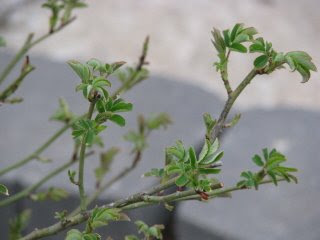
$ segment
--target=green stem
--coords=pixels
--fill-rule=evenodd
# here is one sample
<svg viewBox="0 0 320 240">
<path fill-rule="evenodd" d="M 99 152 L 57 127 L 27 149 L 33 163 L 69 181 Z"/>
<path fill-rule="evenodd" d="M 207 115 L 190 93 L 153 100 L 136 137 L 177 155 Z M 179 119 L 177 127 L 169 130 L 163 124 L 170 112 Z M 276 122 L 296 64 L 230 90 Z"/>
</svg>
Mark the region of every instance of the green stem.
<svg viewBox="0 0 320 240">
<path fill-rule="evenodd" d="M 231 187 L 223 189 L 219 189 L 208 193 L 210 199 L 213 198 L 217 197 L 224 194 L 229 193 L 234 191 L 250 189 L 248 188 L 247 188 L 235 186 L 233 187 Z M 193 194 L 193 195 L 186 196 L 182 198 L 176 199 L 175 201 L 193 200 L 203 200 L 200 198 L 202 197 L 197 194 Z M 269 184 L 274 182 L 271 180 L 264 180 L 259 183 L 259 185 Z M 281 179 L 277 179 L 277 181 L 281 182 L 282 181 L 287 181 L 283 178 L 279 178 Z"/>
<path fill-rule="evenodd" d="M 104 207 L 121 208 L 132 203 L 138 202 L 143 200 L 143 196 L 148 195 L 152 195 L 156 193 L 160 192 L 176 184 L 175 183 L 175 182 L 178 177 L 176 177 L 169 180 L 164 183 L 158 185 L 154 187 L 147 191 L 143 192 L 137 193 L 124 199 L 119 200 L 115 202 L 104 206 Z"/>
<path fill-rule="evenodd" d="M 10 171 L 20 167 L 24 165 L 37 157 L 48 147 L 59 137 L 71 126 L 69 125 L 65 125 L 60 129 L 52 136 L 42 145 L 35 151 L 25 158 L 5 168 L 0 170 L 0 176 L 4 175 L 5 174 Z"/>
<path fill-rule="evenodd" d="M 221 77 L 223 81 L 225 87 L 228 95 L 229 97 L 232 93 L 232 89 L 229 82 L 228 75 L 228 62 L 230 54 L 231 51 L 229 49 L 228 51 L 225 62 L 223 65 L 223 69 L 221 71 Z"/>
<path fill-rule="evenodd" d="M 93 210 L 78 214 L 67 219 L 66 223 L 59 222 L 52 225 L 48 227 L 41 229 L 36 229 L 24 237 L 19 240 L 32 240 L 37 239 L 48 236 L 53 235 L 67 228 L 80 224 L 88 219 Z M 150 202 L 138 201 L 128 205 L 121 207 L 122 210 L 131 210 L 156 204 L 159 202 Z M 248 188 L 233 187 L 229 187 L 231 188 L 227 188 L 219 190 L 215 190 L 207 194 L 211 197 L 215 197 L 222 194 L 239 190 L 245 190 Z M 172 201 L 188 200 L 192 199 L 197 200 L 202 198 L 198 195 L 189 195 L 193 197 L 186 196 L 179 198 L 173 199 Z M 265 184 L 272 183 L 271 179 L 260 182 L 260 184 Z M 284 179 L 280 179 L 277 181 L 284 181 Z M 156 189 L 161 189 L 158 185 Z M 148 191 L 153 193 L 153 190 Z M 108 205 L 114 205 L 113 203 Z M 172 200 L 168 201 L 169 202 Z M 106 206 L 101 206 L 104 207 Z"/>
<path fill-rule="evenodd" d="M 141 153 L 142 152 L 138 151 L 135 156 L 134 158 L 131 166 L 127 167 L 115 176 L 109 181 L 105 183 L 96 190 L 93 194 L 87 201 L 87 206 L 88 206 L 98 198 L 105 190 L 109 188 L 116 182 L 124 177 L 134 169 L 135 169 L 136 166 L 141 157 Z M 72 216 L 80 212 L 80 206 L 71 212 L 70 215 L 71 216 Z"/>
<path fill-rule="evenodd" d="M 0 177 L 10 171 L 20 167 L 26 164 L 37 157 L 39 155 L 47 148 L 57 139 L 67 130 L 78 120 L 86 116 L 86 114 L 83 114 L 83 115 L 78 118 L 77 118 L 68 124 L 64 126 L 60 129 L 42 145 L 36 150 L 25 158 L 5 168 L 0 170 Z M 114 98 L 121 92 L 125 91 L 122 84 L 110 97 Z"/>
<path fill-rule="evenodd" d="M 13 58 L 2 72 L 0 75 L 0 84 L 5 80 L 9 73 L 10 73 L 21 58 L 23 58 L 23 57 L 30 48 L 30 44 L 32 40 L 33 36 L 33 33 L 30 33 L 26 39 L 25 43 L 23 45 L 17 53 Z"/>
<path fill-rule="evenodd" d="M 25 77 L 32 71 L 35 69 L 33 66 L 29 65 L 29 66 L 25 68 L 27 69 L 23 69 L 18 78 L 11 83 L 1 94 L 0 92 L 0 101 L 5 102 L 7 98 L 15 92 L 18 88 L 22 82 Z"/>
<path fill-rule="evenodd" d="M 167 202 L 174 201 L 174 200 L 192 195 L 200 195 L 198 194 L 197 194 L 196 190 L 192 189 L 184 191 L 178 191 L 174 193 L 164 196 L 148 196 L 150 195 L 143 196 L 143 201 L 148 202 L 156 202 L 154 203 Z M 212 190 L 221 188 L 224 186 L 220 183 L 212 186 Z"/>
<path fill-rule="evenodd" d="M 51 172 L 36 183 L 27 188 L 20 192 L 2 201 L 0 201 L 0 207 L 6 206 L 15 202 L 23 198 L 28 197 L 31 193 L 35 191 L 45 183 L 49 180 L 63 171 L 69 167 L 73 164 L 78 160 L 77 155 L 78 150 L 78 146 L 76 145 L 71 158 L 68 162 L 62 165 Z M 86 155 L 88 156 L 94 153 L 92 152 L 91 152 Z"/>
<path fill-rule="evenodd" d="M 228 97 L 228 99 L 226 103 L 214 128 L 211 135 L 211 140 L 213 143 L 218 136 L 219 138 L 219 136 L 222 131 L 223 130 L 226 119 L 234 103 L 243 90 L 244 90 L 254 77 L 258 74 L 255 68 L 249 72 L 249 73 L 244 79 L 238 86 Z"/>
<path fill-rule="evenodd" d="M 84 187 L 84 164 L 85 160 L 86 142 L 86 134 L 85 134 L 82 139 L 80 148 L 79 165 L 79 175 L 78 184 L 80 199 L 80 207 L 81 211 L 85 211 L 86 209 L 87 204 L 86 203 L 86 199 Z M 94 110 L 96 101 L 92 101 L 90 104 L 89 109 L 87 115 L 87 119 L 91 120 Z"/>
<path fill-rule="evenodd" d="M 61 30 L 75 20 L 75 18 L 73 18 L 68 21 L 68 22 L 64 24 L 59 26 L 55 31 L 45 34 L 34 41 L 32 43 L 33 33 L 30 33 L 27 38 L 25 42 L 18 52 L 9 63 L 5 68 L 0 75 L 0 84 L 4 81 L 15 66 L 28 51 L 33 47 L 47 38 L 55 33 L 59 32 Z"/>
<path fill-rule="evenodd" d="M 46 182 L 67 168 L 71 166 L 74 162 L 75 161 L 70 161 L 57 168 L 50 173 L 44 177 L 38 182 L 30 186 L 22 191 L 0 202 L 0 207 L 3 207 L 13 203 L 23 198 L 27 197 L 33 192 L 36 190 Z"/>
</svg>

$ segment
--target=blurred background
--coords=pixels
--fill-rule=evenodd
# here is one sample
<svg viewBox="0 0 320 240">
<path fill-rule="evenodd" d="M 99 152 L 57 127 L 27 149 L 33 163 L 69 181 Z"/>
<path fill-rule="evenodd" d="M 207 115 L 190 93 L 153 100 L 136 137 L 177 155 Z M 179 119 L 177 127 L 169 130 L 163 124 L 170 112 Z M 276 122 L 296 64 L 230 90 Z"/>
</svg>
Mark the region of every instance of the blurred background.
<svg viewBox="0 0 320 240">
<path fill-rule="evenodd" d="M 211 35 L 210 31 L 214 27 L 221 29 L 229 28 L 239 22 L 256 27 L 265 39 L 272 42 L 275 48 L 282 52 L 297 50 L 303 50 L 312 53 L 315 63 L 319 63 L 320 53 L 318 45 L 320 33 L 320 16 L 318 12 L 319 0 L 294 1 L 290 0 L 249 0 L 237 1 L 227 0 L 223 1 L 213 0 L 138 0 L 127 0 L 121 1 L 107 0 L 105 1 L 88 1 L 90 7 L 77 11 L 77 20 L 66 30 L 33 49 L 32 53 L 57 60 L 64 61 L 72 58 L 85 60 L 94 56 L 100 59 L 111 60 L 121 59 L 130 63 L 136 60 L 140 45 L 147 34 L 151 36 L 150 58 L 152 74 L 158 73 L 187 82 L 214 93 L 220 97 L 224 97 L 223 85 L 211 64 L 216 60 L 215 51 L 210 41 Z M 315 75 L 310 83 L 301 85 L 299 76 L 285 71 L 280 71 L 273 74 L 272 78 L 266 76 L 255 82 L 254 91 L 244 93 L 238 103 L 240 108 L 290 106 L 319 110 L 320 95 L 317 90 L 320 86 L 319 75 Z M 38 0 L 1 0 L 0 18 L 1 32 L 8 40 L 8 48 L 12 50 L 18 49 L 27 34 L 31 31 L 39 34 L 47 30 L 47 22 L 49 11 L 40 8 Z M 231 81 L 234 85 L 241 80 L 251 67 L 252 58 L 234 53 L 231 59 Z"/>
<path fill-rule="evenodd" d="M 19 91 L 26 101 L 16 106 L 4 106 L 0 118 L 0 149 L 5 165 L 31 152 L 53 132 L 56 127 L 48 128 L 47 117 L 56 109 L 58 97 L 64 96 L 78 112 L 82 112 L 83 102 L 79 103 L 79 96 L 71 92 L 78 80 L 64 63 L 70 59 L 88 60 L 91 56 L 107 62 L 123 60 L 131 64 L 136 62 L 145 36 L 150 35 L 149 67 L 152 81 L 144 83 L 126 97 L 137 105 L 134 113 L 161 111 L 169 112 L 176 124 L 165 133 L 156 134 L 151 140 L 150 147 L 136 173 L 114 186 L 105 196 L 116 198 L 138 190 L 137 186 L 146 187 L 150 179 L 140 179 L 141 174 L 152 167 L 161 167 L 164 147 L 173 144 L 175 140 L 182 139 L 188 144 L 200 144 L 204 132 L 201 117 L 202 112 L 210 112 L 216 116 L 220 113 L 226 95 L 221 79 L 212 66 L 217 56 L 210 41 L 212 28 L 224 29 L 232 27 L 235 23 L 242 22 L 257 29 L 265 39 L 272 42 L 275 49 L 281 51 L 303 50 L 311 54 L 318 69 L 320 61 L 319 41 L 320 29 L 319 0 L 244 0 L 240 1 L 196 0 L 106 0 L 101 1 L 88 1 L 89 8 L 76 10 L 77 20 L 62 31 L 33 48 L 29 54 L 38 69 L 28 77 L 29 86 L 23 85 Z M 265 186 L 258 191 L 235 193 L 232 199 L 217 199 L 208 204 L 192 203 L 179 204 L 173 218 L 159 210 L 150 209 L 141 216 L 153 215 L 155 224 L 160 219 L 167 221 L 176 229 L 175 236 L 167 239 L 310 239 L 319 240 L 320 211 L 317 206 L 320 199 L 320 154 L 318 150 L 320 141 L 320 114 L 319 73 L 313 73 L 309 83 L 301 84 L 301 75 L 282 70 L 274 73 L 270 76 L 260 76 L 252 82 L 237 101 L 234 112 L 242 112 L 242 117 L 238 125 L 223 136 L 222 147 L 225 152 L 222 179 L 227 186 L 235 183 L 242 170 L 252 168 L 250 157 L 264 147 L 275 147 L 287 155 L 290 165 L 298 168 L 300 183 L 296 185 L 283 184 L 279 187 Z M 28 33 L 33 32 L 38 36 L 47 31 L 49 11 L 40 8 L 41 0 L 0 0 L 0 35 L 5 37 L 8 46 L 0 52 L 0 71 L 23 43 Z M 236 86 L 251 68 L 255 55 L 232 54 L 229 70 L 231 85 Z M 6 180 L 33 183 L 52 167 L 31 165 L 20 171 L 10 174 Z M 45 154 L 61 160 L 68 158 L 72 143 L 69 136 L 65 136 L 65 145 L 57 144 Z M 55 178 L 54 183 L 71 188 L 62 178 Z M 131 116 L 128 123 L 129 127 L 135 127 L 135 116 Z M 110 129 L 112 137 L 124 133 Z M 127 164 L 115 163 L 115 171 Z M 29 134 L 33 134 L 32 141 L 27 141 Z M 22 147 L 17 151 L 12 148 L 17 145 Z M 106 141 L 112 143 L 114 137 Z M 13 215 L 9 210 L 6 216 Z M 5 142 L 1 136 L 7 137 Z"/>
</svg>

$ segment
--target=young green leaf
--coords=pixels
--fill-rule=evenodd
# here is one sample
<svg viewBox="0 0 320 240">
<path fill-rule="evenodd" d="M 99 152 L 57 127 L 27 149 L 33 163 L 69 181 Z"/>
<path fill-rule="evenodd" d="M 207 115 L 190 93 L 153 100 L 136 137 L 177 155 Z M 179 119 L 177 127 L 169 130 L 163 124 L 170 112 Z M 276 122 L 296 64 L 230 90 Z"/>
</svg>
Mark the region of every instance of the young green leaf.
<svg viewBox="0 0 320 240">
<path fill-rule="evenodd" d="M 213 38 L 212 42 L 214 46 L 218 52 L 218 53 L 222 54 L 220 53 L 224 54 L 226 50 L 225 42 L 224 41 L 219 30 L 215 28 L 214 27 L 213 31 L 211 31 Z"/>
<path fill-rule="evenodd" d="M 125 240 L 140 240 L 137 236 L 133 235 L 126 235 L 125 238 Z"/>
<path fill-rule="evenodd" d="M 196 169 L 197 160 L 194 148 L 192 147 L 190 147 L 189 150 L 189 154 L 191 166 L 193 169 Z"/>
<path fill-rule="evenodd" d="M 211 168 L 199 168 L 198 170 L 200 174 L 217 174 L 221 172 L 221 169 Z"/>
<path fill-rule="evenodd" d="M 230 39 L 232 43 L 235 39 L 237 35 L 238 32 L 240 32 L 238 31 L 242 29 L 244 24 L 240 23 L 236 23 L 231 32 Z"/>
<path fill-rule="evenodd" d="M 117 103 L 112 106 L 110 110 L 113 112 L 125 112 L 132 111 L 133 107 L 134 106 L 130 103 L 125 102 L 121 101 L 122 102 Z"/>
<path fill-rule="evenodd" d="M 9 196 L 9 192 L 6 186 L 2 184 L 0 184 L 0 194 L 4 195 Z"/>
<path fill-rule="evenodd" d="M 229 48 L 233 51 L 239 52 L 241 53 L 245 53 L 247 52 L 247 48 L 243 45 L 240 43 L 233 43 Z"/>
<path fill-rule="evenodd" d="M 258 57 L 254 60 L 254 66 L 259 69 L 265 67 L 265 66 L 268 62 L 268 56 L 264 55 L 262 55 Z"/>
<path fill-rule="evenodd" d="M 310 71 L 317 71 L 317 69 L 315 65 L 312 61 L 312 60 L 311 56 L 307 53 L 302 51 L 295 51 L 291 52 L 288 52 L 285 56 L 284 58 L 286 62 L 290 67 L 292 71 L 298 70 L 297 71 L 299 72 L 303 79 L 302 81 L 303 83 L 307 82 L 310 78 L 311 74 L 310 75 Z"/>
<path fill-rule="evenodd" d="M 127 216 L 122 213 L 121 214 L 121 209 L 111 208 L 113 209 L 105 208 L 98 208 L 98 207 L 94 209 L 87 223 L 90 229 L 94 229 L 107 225 L 109 222 L 114 221 L 126 220 L 130 220 Z"/>
<path fill-rule="evenodd" d="M 117 124 L 122 127 L 125 126 L 126 122 L 124 118 L 121 116 L 117 114 L 115 114 L 110 117 L 110 121 L 111 121 Z"/>
<path fill-rule="evenodd" d="M 65 240 L 83 240 L 82 238 L 82 234 L 79 230 L 75 229 L 72 229 L 68 231 L 66 236 Z"/>
<path fill-rule="evenodd" d="M 82 81 L 82 83 L 88 83 L 88 82 L 90 79 L 90 74 L 91 74 L 89 69 L 88 66 L 81 63 L 75 60 L 71 60 L 67 62 L 68 64 L 81 79 Z"/>
<path fill-rule="evenodd" d="M 83 234 L 82 239 L 83 240 L 101 240 L 101 236 L 99 234 L 95 233 L 86 233 L 88 234 Z"/>
<path fill-rule="evenodd" d="M 252 159 L 253 162 L 258 166 L 262 167 L 264 164 L 260 156 L 258 155 L 254 155 L 254 157 Z"/>
<path fill-rule="evenodd" d="M 94 58 L 90 59 L 88 62 L 87 60 L 87 65 L 88 65 L 95 71 L 105 72 L 104 66 L 102 62 L 100 60 Z"/>
<path fill-rule="evenodd" d="M 208 113 L 204 113 L 203 116 L 203 120 L 205 124 L 207 132 L 207 135 L 210 135 L 214 126 L 215 126 L 216 122 L 216 120 L 212 118 L 212 116 Z"/>
<path fill-rule="evenodd" d="M 189 181 L 189 180 L 185 175 L 181 175 L 176 179 L 175 184 L 180 187 L 185 186 Z"/>
<path fill-rule="evenodd" d="M 230 39 L 230 31 L 227 29 L 223 31 L 224 41 L 226 46 L 229 47 L 230 47 L 230 42 L 231 44 Z"/>
</svg>

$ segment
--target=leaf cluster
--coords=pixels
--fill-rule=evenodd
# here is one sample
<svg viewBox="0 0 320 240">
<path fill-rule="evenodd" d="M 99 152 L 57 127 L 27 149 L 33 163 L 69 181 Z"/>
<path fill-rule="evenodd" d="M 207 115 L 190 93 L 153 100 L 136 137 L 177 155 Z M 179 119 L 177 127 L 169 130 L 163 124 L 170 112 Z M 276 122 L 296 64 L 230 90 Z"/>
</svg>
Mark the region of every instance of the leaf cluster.
<svg viewBox="0 0 320 240">
<path fill-rule="evenodd" d="M 185 186 L 193 188 L 196 190 L 207 192 L 211 190 L 211 186 L 214 180 L 207 178 L 207 175 L 212 174 L 217 174 L 222 170 L 218 168 L 221 165 L 219 160 L 223 157 L 223 151 L 218 151 L 219 147 L 219 143 L 217 139 L 213 144 L 208 140 L 206 140 L 201 151 L 199 155 L 197 156 L 193 147 L 190 147 L 187 151 L 181 141 L 177 141 L 175 146 L 170 147 L 166 149 L 166 166 L 161 169 L 153 169 L 149 172 L 145 173 L 144 176 L 154 176 L 163 178 L 173 176 L 178 176 L 175 182 L 177 186 L 181 187 Z"/>
<path fill-rule="evenodd" d="M 307 53 L 302 51 L 291 51 L 293 52 L 288 52 L 284 57 L 285 61 L 289 66 L 292 71 L 293 71 L 297 70 L 303 78 L 302 81 L 304 83 L 308 81 L 310 79 L 311 75 L 310 71 L 317 71 L 317 69 L 315 65 L 312 61 L 312 60 L 311 56 Z"/>
<path fill-rule="evenodd" d="M 76 91 L 82 90 L 84 97 L 88 99 L 89 101 L 93 101 L 96 94 L 99 93 L 106 101 L 110 95 L 106 89 L 107 87 L 111 87 L 111 83 L 107 78 L 112 74 L 126 62 L 117 62 L 110 64 L 106 63 L 102 63 L 99 59 L 90 59 L 87 63 L 83 64 L 78 61 L 74 60 L 67 61 L 69 65 L 73 70 L 79 77 L 83 82 L 76 87 Z"/>
<path fill-rule="evenodd" d="M 101 236 L 99 234 L 95 233 L 83 233 L 76 229 L 71 229 L 69 232 L 68 230 L 65 240 L 101 240 Z"/>
<path fill-rule="evenodd" d="M 121 126 L 124 126 L 126 122 L 124 118 L 116 113 L 132 111 L 132 103 L 126 103 L 122 98 L 115 99 L 109 96 L 109 94 L 106 88 L 112 86 L 108 78 L 108 77 L 120 68 L 125 62 L 116 62 L 111 64 L 103 63 L 97 59 L 90 59 L 87 63 L 83 64 L 75 60 L 72 60 L 67 63 L 80 78 L 82 83 L 76 87 L 76 91 L 82 90 L 84 97 L 95 105 L 94 106 L 99 111 L 94 120 L 88 119 L 79 119 L 73 126 L 73 130 L 72 134 L 75 139 L 85 138 L 86 144 L 90 146 L 95 142 L 101 145 L 102 141 L 98 138 L 98 134 L 106 128 L 106 126 L 102 124 L 108 120 L 109 120 Z M 62 105 L 61 110 L 54 116 L 59 119 L 64 119 L 66 112 L 66 107 Z"/>
<path fill-rule="evenodd" d="M 73 129 L 72 134 L 75 139 L 80 139 L 84 138 L 87 145 L 91 146 L 93 143 L 96 136 L 102 131 L 106 128 L 106 127 L 107 126 L 98 124 L 96 121 L 87 119 L 80 119 L 73 125 Z"/>
<path fill-rule="evenodd" d="M 228 60 L 228 56 L 231 51 L 243 53 L 247 53 L 247 47 L 243 44 L 252 41 L 254 35 L 258 33 L 256 29 L 252 27 L 245 28 L 243 23 L 238 23 L 231 29 L 226 29 L 222 33 L 218 29 L 214 28 L 212 32 L 211 31 L 213 37 L 212 42 L 217 51 L 220 62 L 216 62 L 215 64 L 217 71 L 224 70 L 226 64 Z"/>
<path fill-rule="evenodd" d="M 124 100 L 120 98 L 115 100 L 110 97 L 109 96 L 106 100 L 104 99 L 99 99 L 96 104 L 97 109 L 99 113 L 97 115 L 95 119 L 95 121 L 99 124 L 103 123 L 109 120 L 113 122 L 122 127 L 125 126 L 126 122 L 124 118 L 120 115 L 115 113 L 126 112 L 131 111 L 133 107 L 134 106 L 130 103 L 125 102 Z"/>
<path fill-rule="evenodd" d="M 148 240 L 155 239 L 162 240 L 163 238 L 162 232 L 164 229 L 165 228 L 164 225 L 156 224 L 150 227 L 145 223 L 143 221 L 139 220 L 140 221 L 136 221 L 135 223 L 138 229 L 138 232 L 143 234 L 144 235 L 144 239 Z M 138 240 L 140 239 L 136 236 L 134 235 L 127 235 L 125 238 L 125 240 Z"/>
<path fill-rule="evenodd" d="M 237 183 L 237 186 L 249 188 L 253 187 L 257 190 L 259 185 L 263 179 L 267 176 L 272 180 L 275 185 L 277 185 L 279 177 L 284 179 L 289 182 L 293 181 L 296 183 L 298 182 L 297 178 L 290 173 L 294 172 L 298 172 L 296 168 L 286 167 L 281 165 L 287 160 L 286 157 L 275 149 L 272 149 L 270 152 L 266 147 L 263 151 L 263 157 L 257 154 L 253 156 L 252 161 L 259 167 L 261 167 L 261 170 L 253 174 L 251 171 L 245 171 L 241 173 L 242 180 Z"/>
<path fill-rule="evenodd" d="M 94 209 L 90 217 L 87 222 L 88 229 L 92 229 L 93 230 L 99 227 L 105 226 L 108 225 L 109 222 L 113 221 L 128 220 L 126 221 L 131 220 L 123 213 L 121 213 L 121 209 L 113 208 L 112 209 L 108 208 L 98 208 L 98 207 Z"/>
<path fill-rule="evenodd" d="M 224 30 L 222 35 L 215 27 L 212 33 L 213 38 L 212 42 L 218 53 L 218 56 L 220 61 L 215 63 L 216 69 L 221 72 L 222 76 L 227 76 L 227 66 L 229 53 L 233 51 L 243 53 L 247 53 L 248 49 L 243 43 L 249 43 L 249 53 L 259 53 L 263 54 L 254 59 L 253 65 L 261 73 L 268 74 L 277 69 L 283 68 L 283 64 L 288 64 L 291 70 L 293 71 L 297 70 L 303 78 L 302 82 L 307 82 L 310 78 L 310 71 L 317 71 L 317 69 L 308 53 L 301 51 L 293 51 L 285 54 L 274 50 L 271 42 L 266 41 L 261 37 L 255 38 L 255 36 L 258 32 L 254 27 L 244 28 L 243 24 L 238 23 L 231 29 Z"/>
<path fill-rule="evenodd" d="M 93 233 L 93 231 L 97 228 L 105 226 L 109 224 L 109 222 L 114 221 L 130 221 L 129 217 L 123 213 L 121 213 L 121 210 L 116 208 L 100 208 L 96 207 L 91 214 L 87 222 L 86 230 L 84 232 L 80 232 L 80 231 L 76 229 L 72 229 L 68 232 L 66 237 L 65 240 L 102 240 L 101 236 L 97 233 Z"/>
</svg>

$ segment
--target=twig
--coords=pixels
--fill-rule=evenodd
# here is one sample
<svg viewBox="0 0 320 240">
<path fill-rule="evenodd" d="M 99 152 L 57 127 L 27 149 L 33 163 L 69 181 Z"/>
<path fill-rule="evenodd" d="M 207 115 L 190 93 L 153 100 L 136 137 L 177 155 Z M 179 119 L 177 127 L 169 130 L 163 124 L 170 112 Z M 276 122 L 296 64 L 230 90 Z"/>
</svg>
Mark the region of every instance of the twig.
<svg viewBox="0 0 320 240">
<path fill-rule="evenodd" d="M 42 145 L 35 151 L 29 155 L 25 158 L 15 163 L 0 170 L 0 176 L 1 176 L 7 173 L 12 170 L 16 169 L 24 165 L 34 159 L 38 156 L 47 148 L 57 139 L 72 125 L 68 124 L 59 129 L 54 135 L 53 135 Z"/>
<path fill-rule="evenodd" d="M 41 229 L 36 229 L 24 237 L 19 240 L 32 240 L 37 239 L 48 236 L 53 235 L 59 232 L 72 226 L 77 225 L 87 220 L 93 210 L 91 210 L 86 212 L 86 214 L 78 214 L 68 219 L 65 224 L 61 222 L 56 223 L 48 227 Z M 123 210 L 131 210 L 156 204 L 159 202 L 152 202 L 138 201 L 131 204 L 120 207 Z M 239 190 L 245 190 L 248 188 L 243 188 L 235 186 L 228 188 L 215 190 L 208 193 L 208 195 L 212 198 L 222 194 Z M 168 199 L 168 201 L 161 200 L 161 202 L 171 202 L 175 201 L 188 200 L 198 200 L 202 197 L 198 194 L 192 194 L 189 196 L 184 196 L 180 198 Z M 272 183 L 272 180 L 265 180 L 259 184 L 265 184 Z M 284 179 L 278 179 L 278 181 L 284 181 Z M 167 196 L 159 197 L 160 198 L 164 198 Z M 144 193 L 139 193 L 142 194 Z"/>
<path fill-rule="evenodd" d="M 115 176 L 109 181 L 105 183 L 96 190 L 93 194 L 87 201 L 87 206 L 88 206 L 98 198 L 105 190 L 109 188 L 115 183 L 124 177 L 128 174 L 133 170 L 134 170 L 138 162 L 140 161 L 141 157 L 141 153 L 139 150 L 135 155 L 134 159 L 132 162 L 131 166 L 127 167 Z M 71 214 L 70 212 L 70 216 L 72 216 L 80 212 L 80 207 L 77 207 Z"/>
<path fill-rule="evenodd" d="M 21 71 L 21 72 L 18 78 L 14 81 L 1 93 L 0 94 L 0 102 L 5 102 L 9 96 L 13 94 L 17 89 L 20 85 L 26 76 L 35 69 L 35 67 L 30 65 L 29 58 L 30 57 L 26 56 L 26 59 Z"/>
<path fill-rule="evenodd" d="M 32 185 L 18 193 L 8 198 L 7 198 L 0 202 L 0 207 L 3 207 L 13 203 L 23 198 L 28 197 L 31 193 L 35 191 L 45 183 L 55 176 L 57 175 L 72 165 L 78 160 L 77 156 L 73 153 L 71 159 L 66 163 L 55 169 L 36 183 Z M 86 156 L 90 156 L 95 152 L 91 151 L 86 154 Z"/>
<path fill-rule="evenodd" d="M 80 207 L 81 211 L 85 211 L 86 209 L 87 204 L 86 203 L 86 199 L 84 187 L 84 170 L 85 154 L 87 142 L 86 143 L 86 138 L 87 132 L 82 138 L 80 149 L 79 164 L 79 173 L 78 184 L 80 199 Z M 89 121 L 92 117 L 94 110 L 96 101 L 94 98 L 90 104 L 89 109 L 87 114 L 87 118 Z"/>
<path fill-rule="evenodd" d="M 86 116 L 86 114 L 84 114 L 77 118 L 75 119 L 61 128 L 55 133 L 44 143 L 39 148 L 29 155 L 23 159 L 19 161 L 0 170 L 0 177 L 5 174 L 9 172 L 26 164 L 34 159 L 38 156 L 46 149 L 57 139 L 66 131 L 76 122 L 80 119 Z M 128 90 L 127 89 L 123 89 L 123 85 L 121 85 L 110 97 L 115 98 L 120 92 L 124 92 Z"/>
<path fill-rule="evenodd" d="M 132 87 L 138 83 L 140 82 L 135 80 L 139 73 L 142 69 L 144 65 L 149 64 L 146 62 L 147 52 L 148 54 L 149 40 L 149 36 L 147 36 L 144 41 L 141 56 L 139 57 L 139 61 L 137 64 L 135 68 L 135 71 L 129 79 L 116 91 L 112 97 L 116 99 L 117 95 L 132 88 Z"/>
<path fill-rule="evenodd" d="M 218 121 L 213 129 L 210 140 L 213 142 L 221 133 L 224 127 L 226 119 L 234 103 L 240 94 L 257 74 L 258 74 L 256 69 L 252 69 L 249 73 L 244 79 L 238 86 L 228 97 L 228 99 L 222 111 L 218 120 Z"/>
<path fill-rule="evenodd" d="M 13 69 L 17 63 L 32 47 L 41 42 L 47 38 L 55 33 L 59 32 L 61 30 L 75 20 L 75 18 L 71 18 L 68 22 L 62 25 L 61 25 L 51 33 L 49 33 L 45 34 L 34 41 L 32 41 L 34 34 L 32 33 L 29 34 L 24 44 L 2 72 L 0 75 L 0 84 L 2 83 Z"/>
<path fill-rule="evenodd" d="M 155 196 L 145 195 L 142 197 L 143 201 L 148 202 L 153 202 L 157 203 L 174 201 L 175 200 L 180 198 L 185 197 L 192 195 L 199 195 L 195 189 L 189 189 L 191 190 L 182 191 L 178 191 L 174 193 L 164 196 Z M 221 188 L 223 187 L 223 183 L 219 183 L 212 186 L 211 187 L 212 190 Z M 207 192 L 206 194 L 208 194 Z"/>
<path fill-rule="evenodd" d="M 231 51 L 229 49 L 228 52 L 223 66 L 224 66 L 222 70 L 221 71 L 221 77 L 222 79 L 228 95 L 229 97 L 232 93 L 233 92 L 230 84 L 228 78 L 228 61 L 230 54 Z"/>
</svg>

